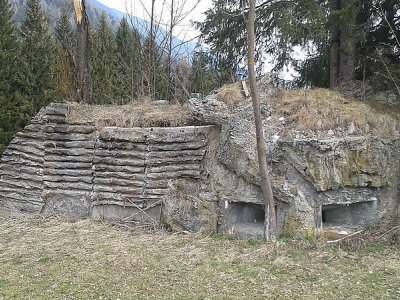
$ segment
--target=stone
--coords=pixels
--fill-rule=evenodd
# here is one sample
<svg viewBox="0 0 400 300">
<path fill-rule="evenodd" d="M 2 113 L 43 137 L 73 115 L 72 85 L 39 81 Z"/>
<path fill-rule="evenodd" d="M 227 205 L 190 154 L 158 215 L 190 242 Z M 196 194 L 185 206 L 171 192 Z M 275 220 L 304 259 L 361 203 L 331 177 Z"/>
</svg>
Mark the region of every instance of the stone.
<svg viewBox="0 0 400 300">
<path fill-rule="evenodd" d="M 180 232 L 181 231 L 196 233 L 199 232 L 206 234 L 213 232 L 217 232 L 217 214 L 215 202 L 208 201 L 203 199 L 196 193 L 193 195 L 191 190 L 186 186 L 186 182 L 182 181 L 178 183 L 170 182 L 168 192 L 163 201 L 163 206 L 162 217 L 163 221 L 171 230 Z"/>
<path fill-rule="evenodd" d="M 356 132 L 356 128 L 354 123 L 352 121 L 349 126 L 347 131 L 349 135 L 351 135 L 355 133 Z"/>
</svg>

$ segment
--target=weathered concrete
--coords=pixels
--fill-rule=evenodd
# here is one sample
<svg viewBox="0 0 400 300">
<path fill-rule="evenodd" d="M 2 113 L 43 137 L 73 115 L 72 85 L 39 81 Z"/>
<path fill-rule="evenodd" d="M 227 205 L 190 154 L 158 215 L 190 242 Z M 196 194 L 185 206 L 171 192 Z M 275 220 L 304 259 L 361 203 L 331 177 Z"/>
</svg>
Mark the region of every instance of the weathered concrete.
<svg viewBox="0 0 400 300">
<path fill-rule="evenodd" d="M 55 214 L 78 218 L 108 218 L 136 222 L 146 222 L 156 225 L 162 223 L 172 229 L 194 232 L 218 231 L 235 235 L 240 238 L 262 238 L 264 225 L 263 200 L 260 184 L 251 104 L 249 99 L 232 108 L 212 96 L 205 99 L 191 99 L 190 106 L 193 115 L 202 123 L 214 125 L 167 128 L 119 128 L 113 127 L 97 128 L 92 124 L 68 124 L 68 104 L 53 104 L 42 110 L 22 132 L 18 133 L 2 156 L 0 166 L 0 210 L 4 213 Z M 268 158 L 276 203 L 279 232 L 293 235 L 309 233 L 317 228 L 329 226 L 366 226 L 389 220 L 399 214 L 400 141 L 398 136 L 384 139 L 372 135 L 333 137 L 319 139 L 300 136 L 283 139 L 275 132 L 267 132 L 266 141 L 269 151 Z M 262 111 L 266 128 L 271 120 L 271 108 L 263 101 Z"/>
<path fill-rule="evenodd" d="M 98 129 L 93 124 L 67 124 L 68 104 L 52 104 L 37 115 L 32 123 L 16 136 L 2 157 L 0 167 L 0 208 L 10 214 L 18 214 L 22 212 L 51 215 L 60 215 L 77 218 L 97 217 L 119 219 L 130 221 L 151 221 L 158 224 L 160 220 L 160 209 L 164 196 L 169 193 L 168 183 L 177 180 L 187 178 L 198 181 L 203 171 L 203 164 L 208 142 L 208 135 L 213 126 L 192 126 L 172 128 L 115 128 L 109 127 Z"/>
</svg>

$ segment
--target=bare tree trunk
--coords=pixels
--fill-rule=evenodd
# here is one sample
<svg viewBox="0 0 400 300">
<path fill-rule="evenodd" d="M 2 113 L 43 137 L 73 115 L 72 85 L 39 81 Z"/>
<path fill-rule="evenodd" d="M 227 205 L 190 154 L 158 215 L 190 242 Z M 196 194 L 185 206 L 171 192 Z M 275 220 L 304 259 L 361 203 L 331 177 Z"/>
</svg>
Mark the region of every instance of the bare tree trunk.
<svg viewBox="0 0 400 300">
<path fill-rule="evenodd" d="M 88 44 L 89 34 L 88 30 L 89 26 L 88 18 L 86 13 L 85 4 L 85 0 L 74 0 L 74 6 L 76 18 L 77 28 L 77 45 L 75 65 L 75 74 L 76 78 L 75 82 L 76 86 L 76 101 L 84 103 L 92 103 L 92 84 L 91 77 L 88 60 L 89 58 Z"/>
<path fill-rule="evenodd" d="M 156 84 L 155 79 L 155 48 L 155 43 L 154 16 L 155 0 L 152 0 L 151 13 L 150 26 L 150 30 L 149 51 L 149 75 L 148 73 L 149 81 L 149 88 L 150 96 L 152 100 L 155 100 L 155 89 L 156 91 L 155 84 Z"/>
<path fill-rule="evenodd" d="M 168 68 L 167 72 L 168 80 L 167 96 L 168 100 L 172 100 L 172 73 L 171 71 L 172 67 L 172 48 L 174 23 L 174 0 L 171 1 L 170 20 L 169 36 L 168 61 Z"/>
<path fill-rule="evenodd" d="M 354 29 L 356 21 L 356 17 L 354 13 L 351 12 L 349 17 L 344 21 L 340 22 L 340 51 L 339 74 L 339 84 L 354 80 L 355 74 L 355 53 L 356 43 L 354 35 Z M 353 0 L 341 0 L 341 9 L 351 8 L 355 1 Z"/>
<path fill-rule="evenodd" d="M 255 56 L 254 52 L 255 46 L 255 35 L 254 31 L 255 17 L 255 5 L 256 0 L 250 0 L 250 8 L 247 23 L 247 34 L 248 56 L 248 68 L 253 106 L 255 120 L 257 147 L 258 159 L 261 178 L 261 186 L 265 200 L 265 227 L 264 236 L 266 240 L 275 240 L 277 232 L 276 225 L 276 218 L 274 201 L 272 188 L 268 173 L 268 168 L 266 158 L 267 155 L 262 123 L 260 99 L 256 80 L 255 65 Z"/>
<path fill-rule="evenodd" d="M 331 25 L 330 26 L 330 88 L 333 89 L 337 88 L 339 79 L 339 58 L 340 40 L 339 21 L 338 16 L 334 14 L 339 10 L 340 6 L 339 0 L 330 0 Z"/>
</svg>

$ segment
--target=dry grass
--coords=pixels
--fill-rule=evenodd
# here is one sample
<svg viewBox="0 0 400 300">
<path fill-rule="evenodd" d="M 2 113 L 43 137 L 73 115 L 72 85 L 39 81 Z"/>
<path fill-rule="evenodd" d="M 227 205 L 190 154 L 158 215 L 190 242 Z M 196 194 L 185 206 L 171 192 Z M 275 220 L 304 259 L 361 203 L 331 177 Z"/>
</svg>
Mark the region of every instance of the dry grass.
<svg viewBox="0 0 400 300">
<path fill-rule="evenodd" d="M 245 99 L 244 95 L 242 91 L 242 87 L 240 82 L 235 82 L 237 83 L 229 84 L 225 85 L 220 88 L 217 93 L 217 99 L 220 101 L 224 102 L 228 107 L 233 108 L 239 103 L 243 101 Z"/>
<path fill-rule="evenodd" d="M 349 127 L 353 124 L 355 128 L 354 134 L 363 134 L 369 132 L 375 135 L 386 137 L 393 135 L 394 130 L 397 125 L 397 121 L 394 116 L 381 111 L 376 108 L 357 100 L 347 98 L 340 93 L 324 89 L 312 89 L 314 90 L 292 91 L 279 91 L 274 109 L 278 115 L 282 115 L 286 117 L 288 129 L 295 129 L 309 131 L 321 131 L 336 130 L 340 128 L 346 133 Z M 365 129 L 369 127 L 369 131 Z"/>
<path fill-rule="evenodd" d="M 53 220 L 10 221 L 5 219 L 0 221 L 0 299 L 284 299 L 397 299 L 400 295 L 400 249 L 382 245 L 359 249 L 355 252 L 345 252 L 340 248 L 317 244 L 314 240 L 286 241 L 282 240 L 274 245 L 256 241 L 237 241 L 221 236 L 170 235 L 162 232 L 141 234 L 91 221 L 69 223 Z"/>
<path fill-rule="evenodd" d="M 177 104 L 173 105 L 163 105 L 157 106 L 148 101 L 136 102 L 126 105 L 84 105 L 75 103 L 71 103 L 71 111 L 67 122 L 74 123 L 81 123 L 92 122 L 99 128 L 110 126 L 124 127 L 128 128 L 137 127 L 173 127 L 189 125 L 192 121 L 188 108 L 185 106 Z"/>
</svg>

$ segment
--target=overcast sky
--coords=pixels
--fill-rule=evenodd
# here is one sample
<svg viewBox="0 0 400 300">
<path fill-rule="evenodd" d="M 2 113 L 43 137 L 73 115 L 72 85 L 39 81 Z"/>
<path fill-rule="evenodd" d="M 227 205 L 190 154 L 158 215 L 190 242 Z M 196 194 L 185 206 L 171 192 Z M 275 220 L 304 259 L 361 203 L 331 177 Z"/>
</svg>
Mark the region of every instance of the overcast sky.
<svg viewBox="0 0 400 300">
<path fill-rule="evenodd" d="M 180 10 L 182 15 L 187 15 L 185 19 L 175 30 L 174 35 L 185 40 L 193 38 L 199 33 L 189 25 L 191 21 L 203 21 L 205 17 L 203 12 L 212 6 L 212 0 L 174 0 L 175 8 Z M 149 15 L 151 11 L 151 0 L 97 0 L 109 7 L 117 9 L 123 12 L 127 12 L 133 15 L 146 20 L 150 19 Z M 155 13 L 158 20 L 161 20 L 161 23 L 168 23 L 171 4 L 172 0 L 155 0 Z"/>
</svg>

